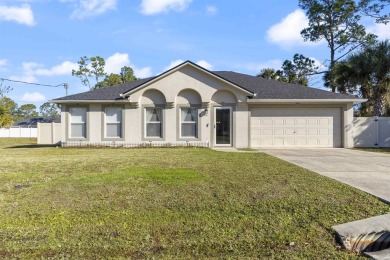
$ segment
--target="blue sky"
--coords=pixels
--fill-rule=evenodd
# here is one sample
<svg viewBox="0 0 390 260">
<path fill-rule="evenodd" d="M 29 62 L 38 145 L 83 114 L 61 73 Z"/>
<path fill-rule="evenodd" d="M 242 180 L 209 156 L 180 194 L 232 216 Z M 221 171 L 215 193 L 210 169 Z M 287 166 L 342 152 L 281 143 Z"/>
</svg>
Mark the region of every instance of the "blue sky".
<svg viewBox="0 0 390 260">
<path fill-rule="evenodd" d="M 65 82 L 69 84 L 69 95 L 89 90 L 76 78 L 71 76 L 71 68 L 77 68 L 77 62 L 81 56 L 101 56 L 107 60 L 106 72 L 118 73 L 122 66 L 131 66 L 135 71 L 137 77 L 146 77 L 160 73 L 184 60 L 190 60 L 212 70 L 230 70 L 255 75 L 264 67 L 279 68 L 285 59 L 291 59 L 296 52 L 317 60 L 319 64 L 326 62 L 328 51 L 325 43 L 305 43 L 299 33 L 307 24 L 307 19 L 303 11 L 298 9 L 298 1 L 284 0 L 265 1 L 261 0 L 230 1 L 212 0 L 12 0 L 0 0 L 0 26 L 2 34 L 0 45 L 0 77 L 31 82 L 56 85 Z M 65 89 L 10 83 L 14 90 L 7 94 L 19 104 L 33 103 L 38 106 L 48 100 L 65 95 Z M 378 25 L 369 19 L 363 19 L 369 31 L 379 35 L 380 39 L 390 38 L 390 25 Z M 313 84 L 318 88 L 322 84 L 314 79 Z"/>
</svg>

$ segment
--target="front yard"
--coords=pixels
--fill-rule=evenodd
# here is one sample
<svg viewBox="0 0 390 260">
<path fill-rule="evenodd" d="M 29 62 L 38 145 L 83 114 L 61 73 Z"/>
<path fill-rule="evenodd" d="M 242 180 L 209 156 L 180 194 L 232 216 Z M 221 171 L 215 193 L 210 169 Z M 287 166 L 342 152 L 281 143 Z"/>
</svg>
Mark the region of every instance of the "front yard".
<svg viewBox="0 0 390 260">
<path fill-rule="evenodd" d="M 31 148 L 35 140 L 0 139 L 0 258 L 226 258 L 300 258 L 315 259 L 360 258 L 354 254 L 337 250 L 331 226 L 390 212 L 390 208 L 374 197 L 286 162 L 261 153 L 224 153 L 207 149 L 185 148 L 159 149 L 86 149 L 45 147 Z"/>
</svg>

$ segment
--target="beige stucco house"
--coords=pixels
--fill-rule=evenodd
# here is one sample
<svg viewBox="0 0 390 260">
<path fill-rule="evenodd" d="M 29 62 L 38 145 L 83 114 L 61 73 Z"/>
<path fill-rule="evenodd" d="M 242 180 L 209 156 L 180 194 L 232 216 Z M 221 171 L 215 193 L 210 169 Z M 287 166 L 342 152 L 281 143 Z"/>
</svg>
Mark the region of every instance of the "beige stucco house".
<svg viewBox="0 0 390 260">
<path fill-rule="evenodd" d="M 91 143 L 104 145 L 117 144 L 132 144 L 181 145 L 186 144 L 243 148 L 278 147 L 353 147 L 352 128 L 354 103 L 365 101 L 354 96 L 339 94 L 313 88 L 279 82 L 238 73 L 225 71 L 209 71 L 191 62 L 187 61 L 155 77 L 135 81 L 104 89 L 95 90 L 51 100 L 61 106 L 61 143 L 66 144 L 87 144 Z"/>
</svg>

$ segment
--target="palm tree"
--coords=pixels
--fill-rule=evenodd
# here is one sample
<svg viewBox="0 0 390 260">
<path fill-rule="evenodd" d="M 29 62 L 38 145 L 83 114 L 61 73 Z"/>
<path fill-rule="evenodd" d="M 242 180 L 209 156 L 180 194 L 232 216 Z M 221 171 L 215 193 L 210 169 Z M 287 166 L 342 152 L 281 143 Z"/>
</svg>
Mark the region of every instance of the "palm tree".
<svg viewBox="0 0 390 260">
<path fill-rule="evenodd" d="M 379 116 L 385 116 L 389 105 L 390 85 L 390 42 L 386 40 L 376 44 L 348 57 L 346 61 L 338 63 L 335 67 L 334 74 L 334 79 L 338 87 L 339 92 L 344 93 L 354 93 L 359 92 L 362 98 L 367 98 L 369 102 L 361 107 L 372 111 L 372 115 Z"/>
<path fill-rule="evenodd" d="M 256 76 L 259 77 L 269 79 L 277 80 L 277 79 L 279 75 L 278 76 L 278 71 L 274 70 L 276 69 L 269 68 L 265 68 L 260 71 L 260 73 Z"/>
</svg>

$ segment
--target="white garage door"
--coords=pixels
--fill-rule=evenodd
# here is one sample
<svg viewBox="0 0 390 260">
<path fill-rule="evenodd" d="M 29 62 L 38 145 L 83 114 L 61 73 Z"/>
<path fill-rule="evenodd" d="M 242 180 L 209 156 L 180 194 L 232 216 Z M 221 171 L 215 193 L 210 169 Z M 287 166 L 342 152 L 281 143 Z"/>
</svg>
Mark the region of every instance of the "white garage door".
<svg viewBox="0 0 390 260">
<path fill-rule="evenodd" d="M 338 108 L 251 108 L 251 146 L 255 148 L 258 147 L 341 147 L 341 110 Z"/>
</svg>

